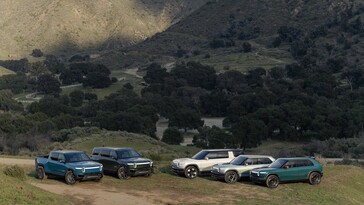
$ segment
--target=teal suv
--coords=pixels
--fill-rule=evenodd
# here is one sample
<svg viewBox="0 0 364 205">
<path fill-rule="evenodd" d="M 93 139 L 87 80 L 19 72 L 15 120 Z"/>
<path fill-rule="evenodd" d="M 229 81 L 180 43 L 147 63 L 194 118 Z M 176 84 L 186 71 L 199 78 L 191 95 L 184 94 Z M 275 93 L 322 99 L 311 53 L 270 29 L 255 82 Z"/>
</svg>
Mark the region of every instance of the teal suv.
<svg viewBox="0 0 364 205">
<path fill-rule="evenodd" d="M 77 181 L 88 180 L 94 180 L 99 181 L 103 176 L 103 168 L 102 164 L 93 161 L 82 151 L 66 151 L 53 151 L 49 153 L 49 155 L 37 157 L 35 160 L 36 175 L 38 179 L 46 179 L 50 175 L 64 177 L 66 183 L 71 185 L 76 183 Z"/>
<path fill-rule="evenodd" d="M 250 172 L 250 176 L 251 180 L 255 183 L 265 183 L 267 187 L 272 188 L 276 188 L 280 182 L 297 181 L 308 181 L 310 184 L 315 185 L 319 184 L 323 175 L 323 169 L 320 163 L 315 160 L 316 159 L 305 157 L 300 158 L 282 158 L 278 159 L 266 168 L 259 169 L 255 169 Z"/>
</svg>

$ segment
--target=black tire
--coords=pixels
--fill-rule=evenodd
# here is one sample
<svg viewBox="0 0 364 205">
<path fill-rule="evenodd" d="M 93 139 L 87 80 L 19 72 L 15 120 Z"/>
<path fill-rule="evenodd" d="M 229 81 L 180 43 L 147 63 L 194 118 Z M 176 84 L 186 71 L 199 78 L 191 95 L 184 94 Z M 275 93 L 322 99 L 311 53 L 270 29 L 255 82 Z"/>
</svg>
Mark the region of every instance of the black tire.
<svg viewBox="0 0 364 205">
<path fill-rule="evenodd" d="M 238 173 L 234 171 L 229 171 L 225 173 L 225 177 L 224 178 L 226 183 L 231 183 L 229 184 L 235 183 L 238 179 Z"/>
<path fill-rule="evenodd" d="M 128 171 L 128 169 L 124 166 L 120 166 L 117 171 L 117 175 L 119 179 L 123 179 L 123 180 L 131 178 L 130 177 Z"/>
<path fill-rule="evenodd" d="M 279 178 L 277 178 L 279 177 L 275 175 L 271 175 L 267 177 L 266 182 L 266 186 L 269 188 L 277 188 L 280 182 Z"/>
<path fill-rule="evenodd" d="M 70 185 L 74 185 L 77 181 L 76 177 L 72 171 L 67 171 L 65 175 L 65 180 L 66 184 Z"/>
<path fill-rule="evenodd" d="M 36 178 L 37 178 L 41 180 L 47 179 L 47 175 L 46 175 L 43 167 L 39 166 L 38 168 L 37 166 L 36 173 Z"/>
<path fill-rule="evenodd" d="M 314 172 L 310 173 L 310 174 L 308 179 L 310 184 L 313 185 L 318 185 L 321 181 L 321 174 L 317 172 Z"/>
<path fill-rule="evenodd" d="M 196 166 L 190 166 L 186 167 L 186 168 L 184 172 L 186 178 L 193 179 L 197 177 L 198 175 L 198 170 Z"/>
</svg>

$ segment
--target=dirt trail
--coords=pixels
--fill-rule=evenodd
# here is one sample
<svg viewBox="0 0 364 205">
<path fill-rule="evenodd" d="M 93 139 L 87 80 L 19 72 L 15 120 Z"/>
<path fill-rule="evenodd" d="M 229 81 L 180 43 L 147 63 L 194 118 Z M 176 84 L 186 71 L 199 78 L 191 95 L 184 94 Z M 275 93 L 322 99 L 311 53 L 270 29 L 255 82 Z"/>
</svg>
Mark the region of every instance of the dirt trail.
<svg viewBox="0 0 364 205">
<path fill-rule="evenodd" d="M 91 188 L 89 184 L 78 184 L 71 186 L 64 184 L 49 184 L 33 182 L 31 184 L 35 186 L 48 191 L 59 195 L 70 196 L 80 200 L 86 204 L 94 204 L 96 205 L 101 204 L 116 205 L 120 204 L 131 205 L 137 205 L 144 204 L 142 205 L 156 204 L 141 197 L 137 197 L 133 196 L 123 193 L 112 187 L 105 187 L 101 185 L 93 184 Z"/>
<path fill-rule="evenodd" d="M 161 204 L 160 202 L 158 203 L 151 199 L 147 199 L 147 195 L 143 196 L 135 196 L 124 193 L 111 186 L 105 186 L 101 184 L 91 182 L 89 183 L 85 182 L 77 184 L 73 186 L 67 185 L 61 182 L 54 184 L 49 184 L 41 181 L 37 182 L 32 181 L 31 184 L 42 189 L 59 195 L 68 196 L 81 200 L 85 204 L 92 204 L 96 205 L 101 204 L 115 205 L 113 204 L 134 205 L 138 205 L 142 204 L 144 205 Z M 0 157 L 0 164 L 11 165 L 34 165 L 34 160 L 30 159 L 26 159 L 4 158 Z"/>
</svg>

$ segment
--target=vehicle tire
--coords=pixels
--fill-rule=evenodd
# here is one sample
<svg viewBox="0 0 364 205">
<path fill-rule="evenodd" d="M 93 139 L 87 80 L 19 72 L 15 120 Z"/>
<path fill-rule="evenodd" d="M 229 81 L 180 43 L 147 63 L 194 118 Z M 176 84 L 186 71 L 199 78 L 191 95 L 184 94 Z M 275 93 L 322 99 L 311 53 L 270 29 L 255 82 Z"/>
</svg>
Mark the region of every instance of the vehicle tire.
<svg viewBox="0 0 364 205">
<path fill-rule="evenodd" d="M 235 183 L 238 179 L 238 173 L 234 171 L 229 171 L 225 173 L 225 177 L 224 178 L 226 183 L 231 183 L 229 184 Z"/>
<path fill-rule="evenodd" d="M 310 173 L 308 180 L 309 178 L 309 183 L 312 185 L 318 185 L 321 181 L 321 174 L 317 172 L 314 172 Z"/>
<path fill-rule="evenodd" d="M 186 166 L 185 172 L 184 170 L 185 176 L 186 178 L 193 179 L 197 177 L 198 175 L 198 170 L 196 166 L 188 166 L 187 168 Z"/>
<path fill-rule="evenodd" d="M 77 181 L 76 177 L 72 171 L 67 171 L 65 175 L 65 180 L 66 184 L 71 185 L 75 184 Z"/>
<path fill-rule="evenodd" d="M 124 166 L 120 166 L 117 171 L 117 175 L 119 179 L 128 179 L 130 178 L 127 168 Z"/>
<path fill-rule="evenodd" d="M 278 186 L 280 182 L 279 178 L 277 178 L 279 177 L 275 175 L 271 175 L 267 177 L 266 182 L 266 186 L 270 188 L 274 188 L 278 187 Z"/>
<path fill-rule="evenodd" d="M 43 167 L 39 166 L 38 168 L 37 166 L 36 173 L 36 177 L 41 180 L 47 179 L 47 175 L 46 175 Z"/>
</svg>

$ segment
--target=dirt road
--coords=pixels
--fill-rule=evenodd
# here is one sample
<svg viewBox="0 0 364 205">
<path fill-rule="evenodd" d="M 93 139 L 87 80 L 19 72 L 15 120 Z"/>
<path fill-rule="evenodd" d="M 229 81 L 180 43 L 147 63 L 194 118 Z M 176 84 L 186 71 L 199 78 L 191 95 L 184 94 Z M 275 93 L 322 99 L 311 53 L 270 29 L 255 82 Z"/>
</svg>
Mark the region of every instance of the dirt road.
<svg viewBox="0 0 364 205">
<path fill-rule="evenodd" d="M 153 199 L 148 199 L 147 193 L 145 196 L 139 193 L 139 196 L 135 196 L 124 193 L 114 187 L 102 185 L 101 183 L 89 182 L 81 183 L 71 186 L 56 180 L 52 180 L 52 184 L 47 182 L 39 181 L 30 181 L 30 185 L 31 184 L 42 189 L 56 194 L 78 199 L 86 204 L 92 204 L 96 205 L 101 204 L 115 205 L 113 204 L 136 205 L 142 204 L 144 205 L 163 204 L 163 202 L 159 201 L 158 202 Z M 18 165 L 25 166 L 34 165 L 34 160 L 29 159 L 25 159 L 5 158 L 0 157 L 0 164 L 11 165 Z"/>
</svg>

